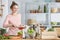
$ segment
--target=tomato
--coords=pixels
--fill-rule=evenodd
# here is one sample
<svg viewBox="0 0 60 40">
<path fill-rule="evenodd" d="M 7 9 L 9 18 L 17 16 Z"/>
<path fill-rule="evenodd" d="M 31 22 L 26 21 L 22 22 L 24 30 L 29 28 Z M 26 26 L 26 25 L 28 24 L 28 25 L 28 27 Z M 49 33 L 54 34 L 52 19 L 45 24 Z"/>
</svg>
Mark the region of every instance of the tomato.
<svg viewBox="0 0 60 40">
<path fill-rule="evenodd" d="M 6 37 L 10 35 L 8 34 L 3 34 L 3 36 L 7 36 Z"/>
</svg>

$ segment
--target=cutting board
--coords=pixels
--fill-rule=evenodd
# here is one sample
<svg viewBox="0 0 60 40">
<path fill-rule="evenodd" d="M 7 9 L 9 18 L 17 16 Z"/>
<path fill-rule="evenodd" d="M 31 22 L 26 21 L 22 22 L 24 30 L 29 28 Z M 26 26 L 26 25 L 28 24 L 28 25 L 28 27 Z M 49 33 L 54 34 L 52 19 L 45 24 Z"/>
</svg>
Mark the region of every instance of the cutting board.
<svg viewBox="0 0 60 40">
<path fill-rule="evenodd" d="M 42 39 L 56 39 L 57 37 L 57 36 L 56 32 L 42 32 Z"/>
</svg>

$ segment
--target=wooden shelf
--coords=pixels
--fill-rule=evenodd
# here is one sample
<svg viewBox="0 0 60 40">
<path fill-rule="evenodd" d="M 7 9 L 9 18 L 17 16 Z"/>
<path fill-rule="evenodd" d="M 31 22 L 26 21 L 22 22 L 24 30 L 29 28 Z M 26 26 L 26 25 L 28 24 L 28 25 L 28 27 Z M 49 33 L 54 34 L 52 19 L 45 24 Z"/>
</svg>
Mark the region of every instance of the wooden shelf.
<svg viewBox="0 0 60 40">
<path fill-rule="evenodd" d="M 28 14 L 49 14 L 47 13 L 25 13 Z"/>
<path fill-rule="evenodd" d="M 54 26 L 60 26 L 60 25 L 51 25 Z"/>
<path fill-rule="evenodd" d="M 53 14 L 60 14 L 60 13 L 50 13 Z"/>
<path fill-rule="evenodd" d="M 47 25 L 39 25 L 42 26 L 49 26 Z"/>
</svg>

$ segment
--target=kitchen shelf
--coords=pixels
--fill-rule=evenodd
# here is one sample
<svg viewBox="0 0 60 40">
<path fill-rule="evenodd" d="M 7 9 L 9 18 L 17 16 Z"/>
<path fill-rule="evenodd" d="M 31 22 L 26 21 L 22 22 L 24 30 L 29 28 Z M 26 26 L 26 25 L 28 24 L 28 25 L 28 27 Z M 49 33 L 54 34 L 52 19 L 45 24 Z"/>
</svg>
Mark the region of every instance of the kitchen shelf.
<svg viewBox="0 0 60 40">
<path fill-rule="evenodd" d="M 47 25 L 39 25 L 42 26 L 49 26 Z"/>
<path fill-rule="evenodd" d="M 59 17 L 60 13 L 60 3 L 58 2 L 54 2 L 50 3 L 49 7 L 50 5 L 50 12 L 51 16 L 50 14 L 51 20 L 50 18 L 51 22 L 60 22 L 60 17 L 59 19 L 60 15 Z M 60 25 L 51 25 L 53 24 L 49 25 L 53 27 L 55 26 L 56 27 L 60 27 Z M 54 7 L 53 14 L 51 11 L 51 7 L 53 9 Z M 58 9 L 59 9 L 59 10 L 58 11 Z"/>
<path fill-rule="evenodd" d="M 44 25 L 40 25 L 40 26 L 45 26 L 45 27 L 48 27 L 49 26 L 49 20 L 50 18 L 48 18 L 50 13 L 49 13 L 48 5 L 49 3 L 45 3 L 45 2 L 43 2 L 41 3 L 39 2 L 39 3 L 36 2 L 36 3 L 26 3 L 26 6 L 25 7 L 27 8 L 25 9 L 25 14 L 26 16 L 25 17 L 26 17 L 26 22 L 27 22 L 27 20 L 31 18 L 31 19 L 37 19 L 37 21 L 41 21 L 40 23 Z M 29 11 L 30 9 L 35 10 L 38 9 L 39 5 L 42 11 L 42 13 L 34 13 L 33 12 L 32 13 Z M 44 10 L 46 11 L 46 13 L 44 13 Z M 47 7 L 44 9 L 44 6 Z M 34 9 L 34 6 L 35 6 L 35 9 Z M 44 22 L 46 22 L 44 23 Z M 45 9 L 46 9 L 46 10 Z M 43 20 L 44 20 L 44 21 Z M 42 21 L 43 21 L 43 22 Z M 39 23 L 39 22 L 38 23 Z M 46 24 L 46 25 L 45 25 Z"/>
<path fill-rule="evenodd" d="M 31 15 L 36 14 L 49 14 L 47 13 L 26 13 L 29 14 L 33 14 Z"/>
<path fill-rule="evenodd" d="M 26 13 L 48 13 L 47 9 L 48 5 L 48 3 L 41 3 L 37 2 L 39 3 L 26 3 Z"/>
<path fill-rule="evenodd" d="M 60 14 L 60 13 L 50 13 L 53 14 Z"/>
<path fill-rule="evenodd" d="M 60 3 L 54 2 L 48 4 L 50 4 L 50 13 L 60 13 Z"/>
<path fill-rule="evenodd" d="M 54 26 L 60 26 L 60 25 L 51 25 Z"/>
<path fill-rule="evenodd" d="M 52 20 L 55 20 L 57 16 L 59 17 L 58 15 L 60 14 L 60 11 L 58 11 L 57 13 L 55 12 L 53 13 L 51 11 L 52 8 L 60 8 L 60 3 L 59 3 L 55 1 L 54 2 L 43 2 L 40 4 L 40 3 L 37 3 L 37 4 L 36 3 L 26 3 L 26 18 L 28 17 L 28 18 L 33 18 L 32 16 L 34 16 L 34 18 L 36 18 L 36 16 L 38 16 L 37 18 L 41 20 L 41 17 L 44 20 L 44 18 L 43 17 L 46 17 L 46 23 L 49 23 L 46 25 L 43 24 L 43 25 L 40 25 L 40 26 L 47 26 L 48 28 L 51 28 L 52 26 L 60 26 L 60 25 L 53 25 L 51 24 L 51 20 L 53 23 L 54 21 L 52 21 Z M 48 10 L 47 13 L 29 13 L 29 12 L 27 12 L 28 9 L 31 8 L 29 6 L 33 7 L 34 8 L 33 6 L 30 5 L 36 4 L 36 5 L 39 5 L 42 6 L 42 9 L 44 11 L 44 7 L 43 6 L 46 5 L 47 8 L 46 10 Z M 54 14 L 56 14 L 54 17 Z M 60 20 L 57 18 L 57 20 Z M 43 15 L 42 17 L 41 15 Z M 46 16 L 43 16 L 46 15 Z M 43 4 L 41 5 L 41 4 Z M 57 14 L 59 14 L 57 15 Z M 29 16 L 29 15 L 31 15 Z M 53 10 L 54 11 L 54 10 Z M 28 16 L 27 15 L 28 15 Z M 35 16 L 34 15 L 35 15 Z M 39 16 L 38 15 L 39 15 Z M 54 18 L 55 18 L 55 19 Z M 26 19 L 27 20 L 27 19 Z"/>
</svg>

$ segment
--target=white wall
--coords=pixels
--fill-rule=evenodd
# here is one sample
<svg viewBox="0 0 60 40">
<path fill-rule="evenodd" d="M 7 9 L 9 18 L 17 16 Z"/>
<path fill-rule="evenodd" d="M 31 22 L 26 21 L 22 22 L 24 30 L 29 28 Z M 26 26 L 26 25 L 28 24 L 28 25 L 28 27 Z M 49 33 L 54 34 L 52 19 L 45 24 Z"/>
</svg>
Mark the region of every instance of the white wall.
<svg viewBox="0 0 60 40">
<path fill-rule="evenodd" d="M 39 13 L 35 14 L 31 13 L 27 13 L 26 16 L 26 25 L 29 18 L 30 19 L 34 19 L 38 22 L 37 23 L 43 24 L 47 24 L 49 22 L 46 20 L 49 20 L 45 17 L 48 15 L 44 14 L 39 14 L 41 13 L 37 14 Z"/>
<path fill-rule="evenodd" d="M 56 14 L 51 14 L 51 21 L 54 22 L 60 22 L 60 13 Z"/>
<path fill-rule="evenodd" d="M 3 15 L 4 16 L 0 17 L 0 28 L 4 27 L 3 26 L 3 23 L 7 14 L 8 14 L 8 1 L 6 0 L 2 0 L 3 4 L 4 4 L 6 5 L 2 8 L 4 9 L 3 11 Z"/>
</svg>

